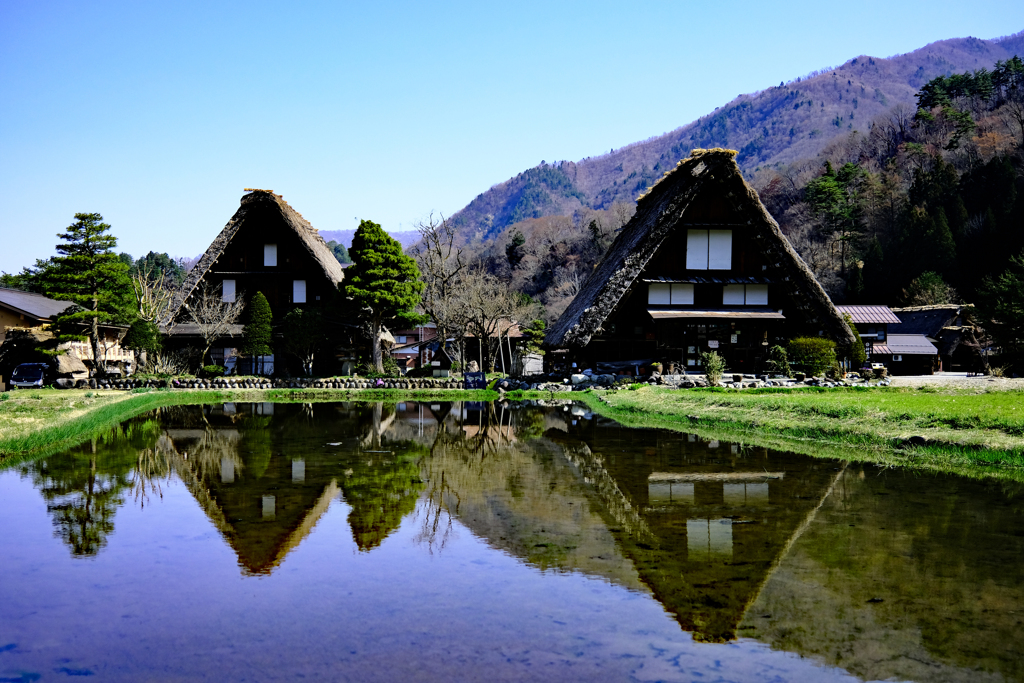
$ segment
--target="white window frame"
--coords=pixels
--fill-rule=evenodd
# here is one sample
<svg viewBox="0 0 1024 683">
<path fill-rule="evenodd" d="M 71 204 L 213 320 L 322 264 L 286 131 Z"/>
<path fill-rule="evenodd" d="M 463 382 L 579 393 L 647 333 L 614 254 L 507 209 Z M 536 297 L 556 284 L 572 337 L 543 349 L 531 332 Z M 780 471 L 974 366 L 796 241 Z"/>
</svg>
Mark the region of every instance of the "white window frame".
<svg viewBox="0 0 1024 683">
<path fill-rule="evenodd" d="M 731 270 L 732 248 L 732 230 L 709 230 L 708 249 L 708 270 Z"/>
<path fill-rule="evenodd" d="M 741 306 L 745 305 L 745 289 L 744 285 L 723 285 L 723 293 L 722 306 Z"/>
<path fill-rule="evenodd" d="M 236 301 L 236 280 L 232 279 L 226 279 L 222 281 L 222 302 L 229 303 Z"/>
<path fill-rule="evenodd" d="M 768 305 L 768 285 L 734 285 L 723 285 L 723 305 L 728 306 L 764 306 Z"/>
<path fill-rule="evenodd" d="M 732 229 L 703 230 L 697 229 L 687 229 L 686 269 L 691 270 L 732 270 Z"/>
<path fill-rule="evenodd" d="M 691 270 L 708 270 L 708 230 L 688 229 L 687 234 L 686 269 Z"/>
<path fill-rule="evenodd" d="M 293 280 L 293 290 L 292 303 L 306 303 L 307 299 L 306 284 L 306 280 Z"/>
<path fill-rule="evenodd" d="M 277 244 L 264 244 L 264 260 L 263 265 L 267 267 L 277 267 Z"/>
<path fill-rule="evenodd" d="M 648 305 L 667 305 L 671 303 L 671 285 L 667 283 L 652 283 L 649 285 L 648 300 Z"/>
<path fill-rule="evenodd" d="M 671 284 L 671 305 L 694 305 L 694 285 L 686 283 Z"/>
<path fill-rule="evenodd" d="M 747 306 L 768 306 L 768 285 L 747 285 L 745 291 L 745 301 Z"/>
</svg>

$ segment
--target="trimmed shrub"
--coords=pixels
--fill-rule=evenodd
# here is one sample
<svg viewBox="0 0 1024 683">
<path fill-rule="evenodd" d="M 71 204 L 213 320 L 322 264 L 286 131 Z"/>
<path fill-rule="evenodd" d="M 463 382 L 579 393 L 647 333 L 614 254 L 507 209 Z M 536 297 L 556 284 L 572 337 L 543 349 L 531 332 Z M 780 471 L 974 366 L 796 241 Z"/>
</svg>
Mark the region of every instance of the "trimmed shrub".
<svg viewBox="0 0 1024 683">
<path fill-rule="evenodd" d="M 797 368 L 812 376 L 822 376 L 837 365 L 835 342 L 821 337 L 803 337 L 790 340 L 787 346 L 787 354 Z"/>
<path fill-rule="evenodd" d="M 226 371 L 226 367 L 214 364 L 205 366 L 201 370 L 201 376 L 205 378 L 211 378 L 223 376 Z"/>
</svg>

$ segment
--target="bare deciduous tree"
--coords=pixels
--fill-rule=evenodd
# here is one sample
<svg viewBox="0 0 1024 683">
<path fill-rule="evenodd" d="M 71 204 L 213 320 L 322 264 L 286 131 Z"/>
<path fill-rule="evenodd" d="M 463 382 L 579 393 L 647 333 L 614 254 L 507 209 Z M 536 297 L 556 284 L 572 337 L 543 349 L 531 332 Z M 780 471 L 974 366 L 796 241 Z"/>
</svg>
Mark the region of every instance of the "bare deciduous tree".
<svg viewBox="0 0 1024 683">
<path fill-rule="evenodd" d="M 133 274 L 131 280 L 138 310 L 137 316 L 144 321 L 155 323 L 163 320 L 169 312 L 173 298 L 173 293 L 166 285 L 166 279 L 154 277 L 150 266 Z"/>
<path fill-rule="evenodd" d="M 428 219 L 417 226 L 422 239 L 412 252 L 417 262 L 425 285 L 420 304 L 425 314 L 433 320 L 436 326 L 438 338 L 443 347 L 446 340 L 454 336 L 462 336 L 465 331 L 463 303 L 461 296 L 462 279 L 467 270 L 462 248 L 456 245 L 456 229 L 442 216 L 438 220 L 431 214 Z"/>
<path fill-rule="evenodd" d="M 231 302 L 223 301 L 220 285 L 213 289 L 204 284 L 185 304 L 188 321 L 197 327 L 197 331 L 204 341 L 200 362 L 204 363 L 209 350 L 216 341 L 225 336 L 240 319 L 245 309 L 244 296 L 239 292 Z"/>
</svg>

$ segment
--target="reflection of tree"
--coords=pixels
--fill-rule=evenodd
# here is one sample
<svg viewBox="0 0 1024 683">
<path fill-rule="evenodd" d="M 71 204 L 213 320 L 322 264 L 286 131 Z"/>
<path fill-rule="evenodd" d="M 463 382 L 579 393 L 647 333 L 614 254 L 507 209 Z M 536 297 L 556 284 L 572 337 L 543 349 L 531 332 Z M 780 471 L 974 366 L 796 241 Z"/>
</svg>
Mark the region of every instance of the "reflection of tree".
<svg viewBox="0 0 1024 683">
<path fill-rule="evenodd" d="M 369 454 L 369 459 L 363 464 L 352 468 L 352 474 L 343 480 L 342 489 L 346 500 L 352 508 L 348 518 L 356 542 L 360 550 L 367 551 L 380 545 L 384 539 L 400 525 L 402 519 L 414 509 L 423 484 L 420 478 L 418 446 L 410 444 L 388 444 L 398 449 L 395 454 Z"/>
<path fill-rule="evenodd" d="M 370 405 L 369 435 L 361 441 L 372 448 L 363 451 L 366 460 L 351 467 L 341 485 L 345 499 L 352 508 L 348 518 L 357 546 L 365 552 L 380 545 L 386 537 L 398 527 L 405 516 L 414 510 L 423 483 L 420 477 L 419 458 L 422 454 L 423 447 L 412 442 L 388 442 L 383 435 L 386 426 L 395 420 L 394 406 L 388 406 L 388 415 L 384 416 L 385 406 L 380 402 Z"/>
<path fill-rule="evenodd" d="M 89 556 L 97 554 L 114 528 L 113 519 L 117 507 L 124 502 L 122 491 L 133 486 L 132 472 L 140 451 L 152 450 L 159 435 L 159 425 L 154 419 L 132 421 L 109 431 L 73 450 L 25 465 L 22 473 L 31 477 L 46 501 L 56 529 L 55 535 L 69 546 L 74 556 Z"/>
</svg>

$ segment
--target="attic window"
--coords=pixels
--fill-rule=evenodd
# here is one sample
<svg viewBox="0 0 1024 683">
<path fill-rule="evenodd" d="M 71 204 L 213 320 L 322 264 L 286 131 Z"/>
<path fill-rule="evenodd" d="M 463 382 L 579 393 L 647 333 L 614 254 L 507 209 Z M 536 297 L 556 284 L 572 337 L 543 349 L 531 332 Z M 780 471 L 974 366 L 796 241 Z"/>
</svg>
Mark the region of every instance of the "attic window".
<svg viewBox="0 0 1024 683">
<path fill-rule="evenodd" d="M 222 284 L 222 302 L 234 302 L 236 298 L 236 281 L 232 279 L 225 279 Z"/>
<path fill-rule="evenodd" d="M 306 303 L 306 280 L 293 280 L 293 303 Z"/>
<path fill-rule="evenodd" d="M 264 244 L 264 266 L 277 266 L 277 244 Z"/>
<path fill-rule="evenodd" d="M 694 284 L 684 284 L 654 283 L 649 285 L 648 304 L 653 305 L 692 305 L 694 302 Z"/>
<path fill-rule="evenodd" d="M 731 270 L 732 242 L 732 230 L 711 230 L 689 229 L 687 235 L 686 268 L 690 270 Z"/>
</svg>

